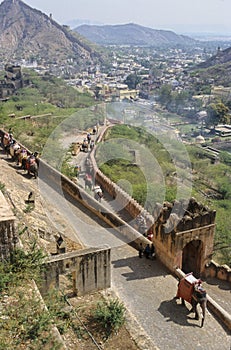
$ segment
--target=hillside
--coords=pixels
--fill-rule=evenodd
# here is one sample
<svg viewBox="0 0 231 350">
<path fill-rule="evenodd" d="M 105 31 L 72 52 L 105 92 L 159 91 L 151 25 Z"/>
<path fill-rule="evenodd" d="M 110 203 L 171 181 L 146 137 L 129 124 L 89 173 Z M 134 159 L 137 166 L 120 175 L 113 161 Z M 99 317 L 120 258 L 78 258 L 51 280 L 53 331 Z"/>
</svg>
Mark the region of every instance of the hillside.
<svg viewBox="0 0 231 350">
<path fill-rule="evenodd" d="M 224 50 L 220 50 L 218 47 L 217 53 L 204 62 L 203 62 L 197 66 L 199 67 L 202 68 L 207 68 L 212 67 L 216 65 L 224 64 L 229 63 L 231 62 L 231 47 L 228 48 Z"/>
<path fill-rule="evenodd" d="M 182 35 L 178 35 L 172 31 L 164 30 L 158 30 L 145 27 L 136 24 L 130 23 L 131 24 L 117 25 L 104 25 L 100 26 L 94 25 L 81 25 L 73 30 L 84 36 L 91 41 L 102 45 L 106 45 L 110 44 L 117 45 L 125 45 L 123 44 L 146 46 L 178 45 L 190 45 L 196 42 L 195 40 L 188 37 Z"/>
<path fill-rule="evenodd" d="M 196 71 L 200 78 L 210 80 L 211 78 L 214 82 L 214 85 L 220 85 L 227 86 L 225 87 L 231 86 L 231 47 L 228 48 L 224 50 L 220 50 L 218 49 L 217 53 L 204 62 L 198 65 Z"/>
<path fill-rule="evenodd" d="M 22 58 L 29 59 L 41 59 L 46 62 L 55 63 L 60 63 L 71 58 L 75 61 L 80 63 L 93 58 L 96 54 L 93 49 L 89 46 L 75 33 L 69 30 L 67 26 L 61 26 L 52 19 L 52 15 L 48 16 L 40 11 L 32 8 L 20 0 L 5 0 L 0 5 L 0 46 L 1 50 L 0 57 L 3 61 Z"/>
</svg>

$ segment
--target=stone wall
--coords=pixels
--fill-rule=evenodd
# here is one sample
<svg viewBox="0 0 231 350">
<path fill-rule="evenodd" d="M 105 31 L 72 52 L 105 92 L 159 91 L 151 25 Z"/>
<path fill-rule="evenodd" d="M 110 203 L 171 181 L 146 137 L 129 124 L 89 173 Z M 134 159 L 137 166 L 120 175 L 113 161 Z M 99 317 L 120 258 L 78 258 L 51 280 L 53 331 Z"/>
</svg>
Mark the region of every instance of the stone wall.
<svg viewBox="0 0 231 350">
<path fill-rule="evenodd" d="M 216 263 L 216 262 L 212 260 L 209 264 L 206 265 L 205 272 L 205 277 L 207 277 L 218 278 L 218 279 L 226 281 L 231 282 L 231 268 L 227 265 L 220 265 Z"/>
<path fill-rule="evenodd" d="M 84 295 L 88 293 L 108 288 L 111 286 L 111 264 L 110 249 L 106 246 L 101 248 L 91 248 L 58 255 L 51 257 L 46 264 L 44 283 L 41 289 L 42 292 L 45 292 L 51 288 L 59 286 L 59 276 L 62 274 L 72 274 L 73 288 L 73 292 L 78 295 Z"/>
<path fill-rule="evenodd" d="M 145 218 L 147 223 L 147 227 L 150 227 L 154 221 L 152 215 L 146 210 L 132 197 L 119 186 L 113 182 L 100 171 L 96 163 L 95 159 L 95 155 L 96 147 L 90 154 L 91 169 L 94 175 L 95 181 L 97 183 L 107 192 L 109 193 L 114 200 L 118 202 L 118 208 L 124 209 L 128 211 L 132 218 L 136 218 L 141 212 Z M 101 142 L 104 134 L 111 126 L 107 126 L 101 132 L 96 142 Z"/>
<path fill-rule="evenodd" d="M 76 184 L 68 178 L 50 166 L 42 160 L 40 160 L 39 174 L 39 178 L 44 182 L 50 184 L 48 185 L 54 186 L 57 191 L 62 191 L 69 194 L 73 199 L 79 202 L 88 209 L 112 227 L 118 230 L 121 234 L 121 238 L 123 242 L 131 245 L 137 249 L 139 248 L 140 243 L 144 244 L 150 243 L 150 241 L 115 214 L 106 208 L 83 189 Z"/>
<path fill-rule="evenodd" d="M 3 260 L 8 257 L 15 247 L 18 241 L 15 228 L 15 221 L 16 219 L 2 192 L 0 190 L 0 261 Z"/>
</svg>

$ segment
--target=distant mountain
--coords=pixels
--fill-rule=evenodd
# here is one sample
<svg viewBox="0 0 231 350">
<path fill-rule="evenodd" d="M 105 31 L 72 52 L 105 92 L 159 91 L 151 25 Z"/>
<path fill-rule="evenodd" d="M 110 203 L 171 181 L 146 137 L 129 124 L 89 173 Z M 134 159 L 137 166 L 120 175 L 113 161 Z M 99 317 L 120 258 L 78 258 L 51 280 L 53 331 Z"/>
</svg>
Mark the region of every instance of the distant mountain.
<svg viewBox="0 0 231 350">
<path fill-rule="evenodd" d="M 61 63 L 71 58 L 75 61 L 79 62 L 83 62 L 92 58 L 95 54 L 94 50 L 88 45 L 76 33 L 71 31 L 65 26 L 60 25 L 52 19 L 52 15 L 48 16 L 40 11 L 30 7 L 20 0 L 5 0 L 0 5 L 0 59 L 12 61 L 13 59 L 22 58 L 28 59 L 32 57 L 43 59 L 46 61 Z"/>
<path fill-rule="evenodd" d="M 85 24 L 88 25 L 102 25 L 102 23 L 95 21 L 94 22 L 87 19 L 74 19 L 72 20 L 67 21 L 66 20 L 65 25 L 69 26 L 72 30 L 73 29 L 77 27 Z"/>
<path fill-rule="evenodd" d="M 177 34 L 171 31 L 167 30 L 158 30 L 145 27 L 136 24 L 130 23 L 132 24 L 116 25 L 104 25 L 100 26 L 92 25 L 81 25 L 73 30 L 84 36 L 91 41 L 103 45 L 130 45 L 151 46 L 172 45 L 176 45 L 180 44 L 185 45 L 190 45 L 196 42 L 195 40 L 189 37 Z"/>
</svg>

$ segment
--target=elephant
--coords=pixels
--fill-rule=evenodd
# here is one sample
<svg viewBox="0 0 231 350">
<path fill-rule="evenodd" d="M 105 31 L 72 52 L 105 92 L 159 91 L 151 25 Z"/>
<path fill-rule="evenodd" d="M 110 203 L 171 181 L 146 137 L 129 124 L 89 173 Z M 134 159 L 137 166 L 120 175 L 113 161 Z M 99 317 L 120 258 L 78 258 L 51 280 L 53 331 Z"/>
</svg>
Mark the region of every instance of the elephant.
<svg viewBox="0 0 231 350">
<path fill-rule="evenodd" d="M 36 157 L 33 155 L 31 155 L 27 158 L 26 163 L 26 169 L 28 173 L 29 176 L 32 173 L 36 179 L 38 176 L 38 162 L 36 161 Z"/>
<path fill-rule="evenodd" d="M 176 299 L 182 298 L 181 299 L 181 304 L 185 306 L 185 301 L 189 302 L 190 303 L 192 307 L 190 311 L 191 312 L 195 313 L 195 319 L 199 321 L 199 314 L 197 309 L 197 305 L 199 304 L 201 308 L 202 312 L 202 316 L 201 327 L 203 327 L 204 322 L 205 318 L 205 314 L 207 305 L 207 298 L 206 291 L 202 286 L 202 282 L 200 279 L 198 280 L 190 273 L 183 278 L 179 281 L 178 286 L 177 294 L 175 298 Z"/>
<path fill-rule="evenodd" d="M 9 153 L 14 161 L 17 157 L 17 153 L 18 155 L 17 151 L 19 151 L 21 147 L 20 146 L 15 140 L 10 146 L 9 149 Z"/>
</svg>

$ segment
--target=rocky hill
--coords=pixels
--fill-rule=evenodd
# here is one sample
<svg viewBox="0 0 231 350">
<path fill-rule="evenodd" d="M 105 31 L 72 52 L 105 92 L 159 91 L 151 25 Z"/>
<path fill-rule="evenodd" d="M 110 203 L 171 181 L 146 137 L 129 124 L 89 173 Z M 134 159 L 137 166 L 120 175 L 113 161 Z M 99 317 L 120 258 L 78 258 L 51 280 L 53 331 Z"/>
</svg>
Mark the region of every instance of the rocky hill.
<svg viewBox="0 0 231 350">
<path fill-rule="evenodd" d="M 60 25 L 52 19 L 52 15 L 48 16 L 40 11 L 32 8 L 20 0 L 5 0 L 0 5 L 0 58 L 5 61 L 14 59 L 23 58 L 28 59 L 33 58 L 45 60 L 46 62 L 59 63 L 65 61 L 69 58 L 80 63 L 93 58 L 97 55 L 94 50 L 81 39 L 76 33 L 71 31 L 67 26 Z"/>
<path fill-rule="evenodd" d="M 214 55 L 204 62 L 200 63 L 198 67 L 203 68 L 207 68 L 212 67 L 216 65 L 224 64 L 229 63 L 231 62 L 231 47 L 228 48 L 224 50 L 220 50 L 220 48 L 218 48 L 218 49 L 215 55 Z"/>
<path fill-rule="evenodd" d="M 228 48 L 224 50 L 222 50 L 218 49 L 216 54 L 214 55 L 204 62 L 203 62 L 198 65 L 196 70 L 198 75 L 203 79 L 208 80 L 213 80 L 215 85 L 231 86 L 231 47 Z"/>
<path fill-rule="evenodd" d="M 73 30 L 84 36 L 91 41 L 103 45 L 129 45 L 152 46 L 175 45 L 191 45 L 197 41 L 189 37 L 177 34 L 171 31 L 165 30 L 158 30 L 145 27 L 136 24 L 130 23 L 132 24 L 116 25 L 104 25 L 100 26 L 94 25 L 81 25 Z"/>
</svg>

